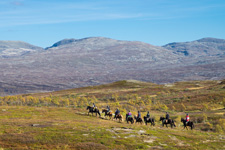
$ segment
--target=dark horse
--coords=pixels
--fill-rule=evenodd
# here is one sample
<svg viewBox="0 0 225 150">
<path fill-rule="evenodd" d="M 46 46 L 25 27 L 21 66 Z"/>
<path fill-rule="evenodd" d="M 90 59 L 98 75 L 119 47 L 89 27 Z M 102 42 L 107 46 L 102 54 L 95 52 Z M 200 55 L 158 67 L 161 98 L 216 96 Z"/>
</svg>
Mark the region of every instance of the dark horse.
<svg viewBox="0 0 225 150">
<path fill-rule="evenodd" d="M 134 123 L 134 121 L 133 117 L 128 117 L 128 114 L 126 114 L 126 120 L 129 125 L 129 123 L 130 121 L 132 125 Z"/>
<path fill-rule="evenodd" d="M 95 110 L 94 107 L 88 106 L 87 105 L 87 110 L 89 110 L 88 114 L 89 116 L 89 112 L 90 114 L 91 112 L 93 117 L 93 113 L 96 113 L 96 117 L 98 113 L 99 116 L 101 116 L 101 115 L 98 109 L 96 108 Z"/>
<path fill-rule="evenodd" d="M 170 124 L 172 129 L 174 125 L 175 128 L 176 126 L 174 120 L 170 119 L 166 120 L 168 121 L 164 121 L 165 119 L 165 117 L 160 117 L 160 121 L 162 121 L 162 125 L 164 128 L 164 124 L 165 124 L 167 128 L 167 124 Z"/>
<path fill-rule="evenodd" d="M 117 120 L 118 118 L 120 123 L 121 122 L 123 121 L 123 116 L 120 114 L 117 115 L 116 114 L 114 118 Z"/>
<path fill-rule="evenodd" d="M 188 121 L 187 125 L 186 122 L 187 121 L 183 118 L 181 118 L 181 122 L 183 122 L 184 128 L 186 128 L 188 130 L 187 126 L 190 126 L 191 127 L 191 131 L 194 127 L 194 123 L 192 121 Z"/>
<path fill-rule="evenodd" d="M 143 119 L 142 118 L 138 118 L 138 120 L 136 115 L 135 114 L 134 119 L 137 121 L 134 123 L 138 123 L 137 122 L 142 124 L 143 123 Z"/>
<path fill-rule="evenodd" d="M 104 109 L 103 108 L 102 113 L 105 113 L 105 116 L 109 116 L 109 121 L 112 117 L 112 112 L 108 112 L 106 111 L 108 110 Z"/>
<path fill-rule="evenodd" d="M 145 116 L 144 115 L 144 120 L 146 125 L 148 124 L 146 123 L 151 123 L 151 126 L 155 126 L 155 119 L 153 118 L 148 118 Z"/>
</svg>

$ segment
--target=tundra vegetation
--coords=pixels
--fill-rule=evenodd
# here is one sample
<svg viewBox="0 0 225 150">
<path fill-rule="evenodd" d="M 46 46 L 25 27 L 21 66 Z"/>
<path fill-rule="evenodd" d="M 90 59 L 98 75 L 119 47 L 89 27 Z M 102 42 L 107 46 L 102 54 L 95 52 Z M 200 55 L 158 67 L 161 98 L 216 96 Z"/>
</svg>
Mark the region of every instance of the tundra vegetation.
<svg viewBox="0 0 225 150">
<path fill-rule="evenodd" d="M 0 148 L 3 149 L 225 149 L 225 85 L 225 80 L 221 81 L 200 81 L 178 82 L 173 84 L 161 85 L 136 81 L 120 81 L 104 85 L 73 89 L 47 93 L 40 93 L 0 97 Z M 94 115 L 87 115 L 86 107 L 94 102 L 100 111 L 108 105 L 114 113 L 118 107 L 124 118 L 129 109 L 136 116 L 138 109 L 142 114 L 142 118 L 150 110 L 150 117 L 154 118 L 156 122 L 155 126 L 141 124 L 128 124 L 124 121 L 120 122 L 117 120 L 110 120 L 102 114 L 100 118 Z M 165 112 L 169 113 L 171 118 L 175 120 L 176 128 L 170 128 L 162 127 L 162 123 L 159 120 L 160 116 L 165 116 Z M 195 126 L 194 130 L 185 130 L 180 119 L 185 117 L 186 113 L 190 115 L 190 120 L 194 122 Z"/>
</svg>

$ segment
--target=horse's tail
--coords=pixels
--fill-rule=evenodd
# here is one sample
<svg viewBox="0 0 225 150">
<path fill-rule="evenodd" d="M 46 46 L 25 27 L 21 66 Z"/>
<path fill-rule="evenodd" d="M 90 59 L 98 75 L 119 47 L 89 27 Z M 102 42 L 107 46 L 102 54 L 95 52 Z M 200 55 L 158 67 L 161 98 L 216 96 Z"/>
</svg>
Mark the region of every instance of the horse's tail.
<svg viewBox="0 0 225 150">
<path fill-rule="evenodd" d="M 175 121 L 173 120 L 172 121 L 175 128 L 176 126 Z"/>
<path fill-rule="evenodd" d="M 152 118 L 152 125 L 155 126 L 155 120 L 156 119 Z"/>
<path fill-rule="evenodd" d="M 123 122 L 123 116 L 121 114 L 121 122 Z"/>
</svg>

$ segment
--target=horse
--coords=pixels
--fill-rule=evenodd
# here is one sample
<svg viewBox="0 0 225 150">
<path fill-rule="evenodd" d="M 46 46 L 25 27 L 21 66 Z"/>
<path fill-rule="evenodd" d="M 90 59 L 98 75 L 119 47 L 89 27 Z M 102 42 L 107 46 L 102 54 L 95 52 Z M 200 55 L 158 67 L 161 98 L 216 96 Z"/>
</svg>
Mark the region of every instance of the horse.
<svg viewBox="0 0 225 150">
<path fill-rule="evenodd" d="M 143 119 L 141 118 L 137 118 L 136 114 L 135 116 L 134 114 L 134 119 L 136 120 L 135 125 L 137 122 L 142 124 L 143 123 Z"/>
<path fill-rule="evenodd" d="M 96 117 L 98 113 L 99 117 L 101 117 L 101 115 L 98 109 L 96 107 L 94 110 L 94 107 L 88 106 L 87 105 L 87 110 L 89 110 L 88 114 L 89 116 L 89 112 L 90 114 L 91 112 L 93 117 L 93 113 L 96 113 Z"/>
<path fill-rule="evenodd" d="M 117 120 L 118 118 L 120 123 L 121 122 L 123 121 L 123 116 L 121 114 L 117 114 L 117 116 L 116 114 L 114 118 Z"/>
<path fill-rule="evenodd" d="M 105 117 L 108 116 L 109 116 L 109 121 L 112 117 L 112 112 L 108 112 L 105 108 L 104 110 L 103 108 L 102 113 L 105 113 Z"/>
<path fill-rule="evenodd" d="M 134 122 L 134 118 L 132 117 L 128 117 L 128 114 L 126 114 L 126 120 L 129 125 L 129 123 L 130 121 L 132 125 Z"/>
<path fill-rule="evenodd" d="M 160 121 L 162 121 L 162 125 L 164 128 L 164 124 L 165 124 L 167 128 L 167 124 L 170 124 L 171 126 L 171 128 L 176 127 L 175 123 L 173 119 L 168 119 L 167 122 L 163 120 L 165 120 L 165 117 L 160 117 Z"/>
<path fill-rule="evenodd" d="M 155 119 L 153 118 L 148 118 L 145 116 L 144 115 L 144 120 L 146 125 L 148 124 L 146 123 L 151 123 L 151 126 L 155 126 Z"/>
<path fill-rule="evenodd" d="M 181 118 L 181 122 L 183 122 L 184 128 L 185 129 L 186 128 L 188 130 L 187 126 L 190 126 L 191 127 L 191 131 L 194 127 L 194 123 L 192 121 L 188 121 L 186 125 L 186 120 L 183 118 Z"/>
</svg>

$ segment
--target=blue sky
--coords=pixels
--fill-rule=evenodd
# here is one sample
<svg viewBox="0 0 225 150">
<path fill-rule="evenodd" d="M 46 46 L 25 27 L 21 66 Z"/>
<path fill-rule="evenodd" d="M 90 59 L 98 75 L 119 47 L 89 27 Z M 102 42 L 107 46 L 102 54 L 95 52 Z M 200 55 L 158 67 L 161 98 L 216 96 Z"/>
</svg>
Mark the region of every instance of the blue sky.
<svg viewBox="0 0 225 150">
<path fill-rule="evenodd" d="M 141 41 L 160 46 L 172 42 L 178 42 L 191 41 L 206 37 L 211 37 L 225 39 L 225 0 L 0 0 L 0 40 L 9 40 L 24 41 L 37 46 L 47 47 L 60 40 L 67 38 L 73 38 L 78 39 L 88 37 L 94 37 L 98 36 L 111 38 L 120 40 Z"/>
</svg>

